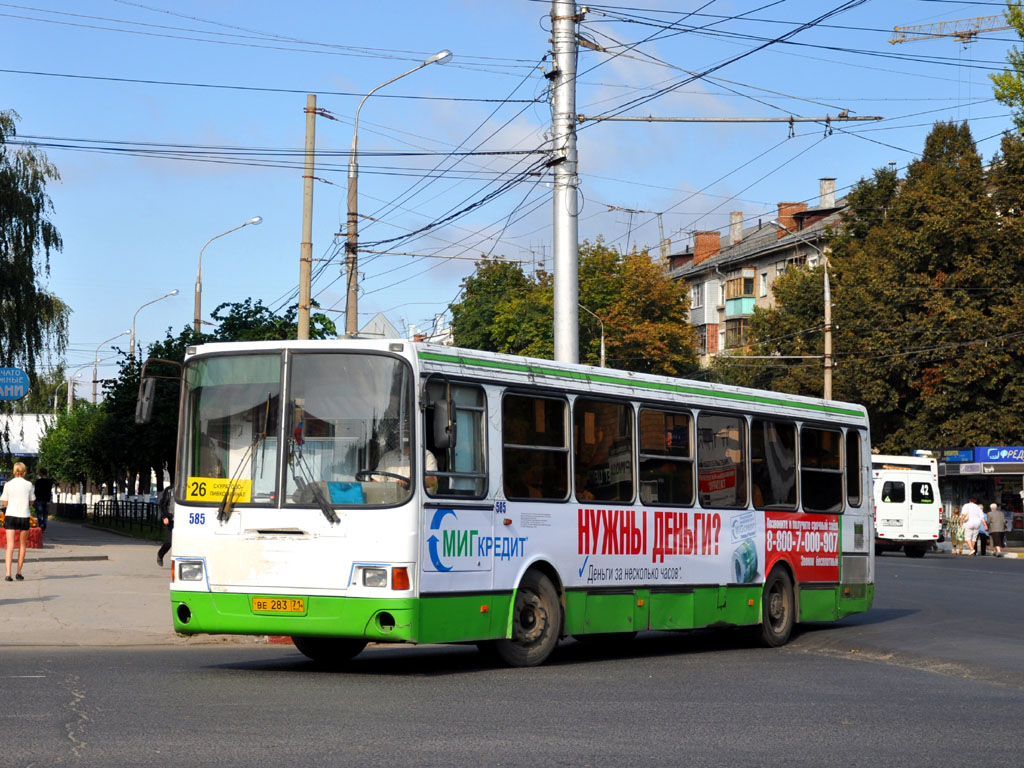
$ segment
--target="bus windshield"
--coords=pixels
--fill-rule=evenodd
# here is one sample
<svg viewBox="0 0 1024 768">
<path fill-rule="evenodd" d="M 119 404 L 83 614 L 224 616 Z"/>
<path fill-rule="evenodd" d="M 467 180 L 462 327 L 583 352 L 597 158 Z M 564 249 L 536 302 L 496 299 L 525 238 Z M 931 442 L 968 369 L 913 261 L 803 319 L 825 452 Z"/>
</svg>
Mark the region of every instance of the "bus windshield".
<svg viewBox="0 0 1024 768">
<path fill-rule="evenodd" d="M 199 358 L 187 366 L 185 374 L 185 440 L 182 466 L 187 468 L 184 492 L 179 494 L 191 501 L 220 503 L 230 484 L 234 485 L 235 503 L 269 504 L 275 502 L 280 400 L 281 354 L 273 353 Z"/>
<path fill-rule="evenodd" d="M 186 367 L 185 428 L 183 465 L 189 469 L 181 495 L 193 502 L 221 503 L 230 492 L 233 507 L 248 505 L 321 507 L 331 520 L 330 507 L 349 505 L 392 505 L 410 499 L 416 463 L 412 452 L 413 398 L 411 369 L 401 360 L 383 355 L 329 352 L 296 353 L 287 354 L 288 382 L 282 409 L 282 353 L 210 356 L 194 360 Z M 279 444 L 284 446 L 283 462 L 279 462 Z"/>
<path fill-rule="evenodd" d="M 322 493 L 331 504 L 396 504 L 408 500 L 412 493 L 415 462 L 412 447 L 412 383 L 410 367 L 399 359 L 386 356 L 349 353 L 296 353 L 290 357 L 290 381 L 286 424 L 288 448 L 285 488 L 285 503 L 309 506 Z"/>
</svg>

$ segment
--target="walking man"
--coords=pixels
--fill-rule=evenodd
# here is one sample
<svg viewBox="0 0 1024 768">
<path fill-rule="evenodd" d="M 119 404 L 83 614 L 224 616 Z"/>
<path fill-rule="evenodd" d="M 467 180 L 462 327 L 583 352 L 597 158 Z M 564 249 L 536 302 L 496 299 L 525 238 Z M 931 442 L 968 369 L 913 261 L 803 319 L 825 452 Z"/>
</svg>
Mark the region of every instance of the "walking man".
<svg viewBox="0 0 1024 768">
<path fill-rule="evenodd" d="M 47 470 L 41 467 L 38 472 L 38 477 L 34 484 L 36 518 L 40 528 L 45 532 L 47 526 L 49 505 L 52 500 L 52 494 L 54 481 L 47 476 Z"/>
<path fill-rule="evenodd" d="M 164 528 L 164 541 L 157 553 L 157 560 L 158 566 L 162 567 L 164 555 L 169 551 L 172 545 L 173 519 L 174 515 L 173 502 L 173 488 L 169 485 L 163 489 L 159 495 L 158 500 L 158 513 Z"/>
</svg>

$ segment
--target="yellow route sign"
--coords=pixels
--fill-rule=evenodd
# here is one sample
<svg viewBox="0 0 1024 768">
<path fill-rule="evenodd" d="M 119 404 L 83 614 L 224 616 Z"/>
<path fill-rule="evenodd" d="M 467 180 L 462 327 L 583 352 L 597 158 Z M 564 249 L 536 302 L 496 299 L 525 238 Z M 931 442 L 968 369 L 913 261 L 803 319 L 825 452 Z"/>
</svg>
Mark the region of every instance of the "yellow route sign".
<svg viewBox="0 0 1024 768">
<path fill-rule="evenodd" d="M 252 481 L 248 479 L 232 481 L 228 478 L 195 477 L 190 476 L 187 483 L 186 496 L 186 501 L 207 502 L 214 502 L 218 503 L 224 500 L 230 488 L 233 488 L 232 501 L 236 503 L 249 503 L 251 499 L 251 489 Z"/>
</svg>

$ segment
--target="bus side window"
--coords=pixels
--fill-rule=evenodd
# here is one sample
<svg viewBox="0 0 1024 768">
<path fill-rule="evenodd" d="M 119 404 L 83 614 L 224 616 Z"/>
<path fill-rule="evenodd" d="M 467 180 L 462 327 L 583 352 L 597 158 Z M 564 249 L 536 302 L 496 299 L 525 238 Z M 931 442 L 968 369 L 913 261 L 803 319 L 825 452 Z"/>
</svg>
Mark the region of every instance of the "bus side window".
<svg viewBox="0 0 1024 768">
<path fill-rule="evenodd" d="M 861 432 L 854 429 L 849 429 L 846 434 L 846 468 L 847 502 L 851 507 L 860 506 L 862 499 L 862 485 L 861 442 Z"/>
<path fill-rule="evenodd" d="M 698 416 L 697 425 L 698 486 L 700 505 L 706 507 L 746 508 L 748 504 L 747 485 L 746 422 L 742 416 L 708 413 L 702 413 Z"/>
<path fill-rule="evenodd" d="M 843 472 L 840 456 L 841 432 L 837 430 L 828 430 L 805 427 L 801 431 L 801 495 L 802 507 L 805 512 L 828 513 L 837 513 L 842 511 L 843 503 Z"/>
<path fill-rule="evenodd" d="M 634 499 L 633 458 L 633 411 L 629 404 L 577 398 L 573 408 L 573 438 L 574 486 L 577 499 L 620 502 L 630 502 Z"/>
<path fill-rule="evenodd" d="M 565 400 L 509 393 L 502 400 L 502 470 L 504 494 L 507 499 L 563 501 L 568 497 L 569 450 L 567 428 L 567 405 Z"/>
<path fill-rule="evenodd" d="M 796 482 L 796 425 L 791 422 L 753 419 L 751 425 L 751 489 L 753 506 L 760 509 L 766 507 L 795 509 L 797 501 Z"/>
<path fill-rule="evenodd" d="M 481 387 L 457 384 L 438 379 L 430 381 L 427 387 L 428 403 L 424 411 L 424 446 L 436 462 L 436 470 L 431 469 L 429 459 L 424 455 L 425 478 L 436 478 L 436 490 L 430 491 L 432 483 L 427 483 L 428 492 L 433 496 L 449 496 L 473 498 L 484 498 L 487 490 L 486 449 L 486 399 Z M 433 403 L 446 402 L 449 395 L 456 443 L 442 448 L 435 445 L 433 425 L 435 408 Z"/>
<path fill-rule="evenodd" d="M 694 502 L 694 467 L 692 443 L 692 419 L 690 414 L 642 407 L 639 413 L 639 472 L 641 502 L 646 505 L 665 505 L 692 506 Z"/>
</svg>

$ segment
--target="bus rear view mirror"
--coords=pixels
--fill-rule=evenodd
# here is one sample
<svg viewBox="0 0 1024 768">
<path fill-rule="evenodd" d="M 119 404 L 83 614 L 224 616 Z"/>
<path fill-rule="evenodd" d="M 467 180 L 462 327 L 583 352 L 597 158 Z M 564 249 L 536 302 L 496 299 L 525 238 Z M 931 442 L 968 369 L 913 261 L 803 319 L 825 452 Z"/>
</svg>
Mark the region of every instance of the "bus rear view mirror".
<svg viewBox="0 0 1024 768">
<path fill-rule="evenodd" d="M 148 424 L 152 417 L 153 405 L 156 383 L 156 378 L 145 378 L 141 380 L 137 402 L 135 416 L 135 423 L 141 425 Z"/>
<path fill-rule="evenodd" d="M 454 446 L 456 442 L 456 434 L 455 425 L 452 421 L 449 401 L 445 399 L 433 403 L 433 443 L 435 448 L 443 450 Z"/>
<path fill-rule="evenodd" d="M 166 379 L 180 382 L 180 372 L 183 365 L 177 361 L 159 358 L 150 358 L 143 364 L 140 376 L 140 386 L 136 404 L 135 423 L 141 425 L 149 423 L 152 417 L 156 392 L 156 385 L 157 379 Z M 147 375 L 147 367 L 152 363 L 162 363 L 171 365 L 178 369 L 179 374 L 174 376 L 164 375 Z"/>
</svg>

